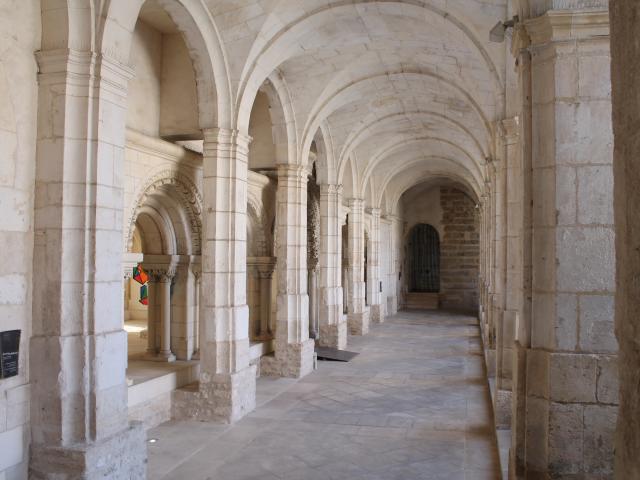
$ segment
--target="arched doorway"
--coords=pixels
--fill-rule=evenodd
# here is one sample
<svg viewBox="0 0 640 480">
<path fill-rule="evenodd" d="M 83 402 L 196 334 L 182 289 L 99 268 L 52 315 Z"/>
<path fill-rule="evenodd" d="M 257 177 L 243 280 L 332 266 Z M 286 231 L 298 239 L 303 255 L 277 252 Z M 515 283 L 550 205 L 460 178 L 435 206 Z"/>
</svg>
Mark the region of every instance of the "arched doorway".
<svg viewBox="0 0 640 480">
<path fill-rule="evenodd" d="M 410 279 L 409 292 L 437 293 L 440 291 L 440 244 L 438 232 L 433 226 L 426 224 L 418 224 L 412 229 L 409 240 L 409 253 Z"/>
</svg>

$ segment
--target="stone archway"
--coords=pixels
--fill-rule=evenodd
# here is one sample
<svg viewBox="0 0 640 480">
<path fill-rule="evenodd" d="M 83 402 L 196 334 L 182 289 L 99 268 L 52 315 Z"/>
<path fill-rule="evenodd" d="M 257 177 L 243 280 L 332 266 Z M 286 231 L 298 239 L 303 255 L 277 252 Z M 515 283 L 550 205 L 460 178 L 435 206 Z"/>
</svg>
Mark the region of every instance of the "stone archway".
<svg viewBox="0 0 640 480">
<path fill-rule="evenodd" d="M 189 360 L 198 352 L 199 344 L 198 286 L 199 280 L 202 226 L 201 217 L 201 198 L 195 185 L 185 176 L 174 170 L 164 170 L 150 177 L 141 188 L 131 209 L 125 236 L 125 261 L 128 268 L 139 262 L 149 274 L 147 307 L 136 306 L 136 289 L 141 287 L 129 277 L 131 272 L 125 271 L 125 328 L 129 333 L 129 353 L 131 357 L 172 362 L 175 358 Z M 130 335 L 141 329 L 140 318 L 146 319 L 140 334 L 147 340 L 143 355 L 137 338 Z"/>
</svg>

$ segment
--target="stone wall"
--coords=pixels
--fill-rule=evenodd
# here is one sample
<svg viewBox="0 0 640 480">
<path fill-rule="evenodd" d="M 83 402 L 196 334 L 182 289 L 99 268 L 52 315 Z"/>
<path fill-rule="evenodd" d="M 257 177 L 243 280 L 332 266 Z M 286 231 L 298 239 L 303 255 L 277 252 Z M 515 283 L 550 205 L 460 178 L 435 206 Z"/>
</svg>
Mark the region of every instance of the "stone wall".
<svg viewBox="0 0 640 480">
<path fill-rule="evenodd" d="M 27 442 L 29 437 L 29 339 L 31 332 L 31 294 L 33 243 L 33 214 L 37 92 L 36 78 L 37 68 L 33 53 L 40 48 L 40 2 L 25 2 L 18 0 L 0 1 L 0 226 L 0 248 L 3 253 L 3 260 L 0 264 L 0 331 L 19 329 L 21 333 L 19 375 L 0 381 L 0 479 L 26 478 L 28 458 Z"/>
<path fill-rule="evenodd" d="M 440 191 L 440 197 L 442 212 L 442 222 L 444 234 L 441 240 L 441 291 L 440 302 L 442 308 L 466 310 L 476 310 L 478 306 L 479 240 L 479 230 L 475 203 L 463 192 L 454 188 L 442 187 Z"/>
</svg>

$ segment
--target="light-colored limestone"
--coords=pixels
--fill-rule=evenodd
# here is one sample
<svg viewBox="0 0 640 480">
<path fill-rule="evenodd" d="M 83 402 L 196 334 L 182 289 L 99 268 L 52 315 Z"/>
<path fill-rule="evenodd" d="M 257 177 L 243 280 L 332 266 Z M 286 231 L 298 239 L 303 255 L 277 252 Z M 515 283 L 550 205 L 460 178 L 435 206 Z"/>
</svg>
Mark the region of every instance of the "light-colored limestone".
<svg viewBox="0 0 640 480">
<path fill-rule="evenodd" d="M 409 272 L 406 237 L 415 222 L 434 224 L 443 242 L 442 306 L 478 311 L 486 368 L 491 381 L 495 423 L 511 433 L 510 478 L 611 478 L 614 426 L 619 402 L 619 476 L 633 478 L 637 429 L 631 385 L 637 385 L 633 324 L 634 234 L 635 171 L 632 160 L 613 170 L 608 1 L 499 0 L 300 2 L 138 0 L 85 3 L 65 1 L 9 2 L 0 5 L 0 247 L 0 330 L 21 329 L 20 375 L 0 381 L 0 478 L 144 478 L 146 443 L 133 418 L 197 420 L 236 422 L 256 406 L 256 376 L 303 377 L 314 369 L 314 343 L 345 349 L 348 331 L 360 337 L 404 304 Z M 136 351 L 165 360 L 200 359 L 200 380 L 131 409 L 127 404 L 127 337 Z M 634 160 L 635 134 L 635 59 L 617 60 L 612 81 L 619 83 L 615 120 L 619 157 Z M 371 437 L 396 438 L 394 428 L 362 411 L 356 438 L 371 449 L 349 446 L 354 457 L 396 463 Z M 138 305 L 130 269 L 140 260 L 150 268 L 149 308 Z M 497 20 L 515 19 L 502 44 L 489 42 L 488 33 Z M 388 473 L 398 478 L 418 478 L 429 473 L 406 465 Z M 465 464 L 479 465 L 472 438 L 464 438 Z M 403 354 L 416 344 L 404 337 L 396 344 L 375 346 Z M 615 27 L 637 19 L 614 2 Z M 338 416 L 303 408 L 296 413 L 316 415 L 331 426 Z M 633 41 L 614 39 L 618 54 L 633 53 Z M 279 478 L 298 470 L 314 475 L 299 463 L 290 470 L 269 472 Z M 349 478 L 368 476 L 367 465 L 357 463 Z M 124 328 L 147 324 L 139 338 L 123 333 Z M 488 476 L 479 471 L 447 471 L 446 476 Z M 478 361 L 465 361 L 463 368 L 483 377 Z M 321 471 L 322 478 L 344 474 L 339 465 Z M 469 396 L 465 416 L 482 410 Z M 400 440 L 423 438 L 418 427 Z M 449 451 L 462 444 L 441 436 Z M 437 371 L 441 358 L 426 358 Z M 392 380 L 383 394 L 398 391 Z M 417 411 L 422 422 L 434 412 Z M 368 338 L 352 338 L 356 348 Z M 197 463 L 187 476 L 197 479 Z"/>
</svg>

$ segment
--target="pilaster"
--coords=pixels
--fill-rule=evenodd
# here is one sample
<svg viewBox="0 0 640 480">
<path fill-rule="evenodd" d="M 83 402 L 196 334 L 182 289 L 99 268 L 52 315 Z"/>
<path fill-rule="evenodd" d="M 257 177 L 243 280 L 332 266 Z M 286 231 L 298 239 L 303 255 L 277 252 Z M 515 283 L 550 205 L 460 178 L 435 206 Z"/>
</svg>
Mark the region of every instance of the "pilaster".
<svg viewBox="0 0 640 480">
<path fill-rule="evenodd" d="M 246 299 L 246 216 L 247 194 L 247 156 L 250 139 L 235 131 L 224 129 L 205 130 L 203 162 L 203 226 L 200 307 L 200 381 L 197 391 L 175 391 L 173 411 L 175 418 L 196 418 L 202 420 L 236 421 L 255 408 L 255 365 L 249 365 L 248 310 Z"/>
<path fill-rule="evenodd" d="M 348 218 L 348 238 L 349 246 L 348 250 L 350 270 L 350 283 L 348 309 L 348 327 L 352 335 L 364 335 L 368 333 L 369 329 L 369 311 L 365 304 L 364 258 L 364 200 L 359 198 L 351 198 L 348 202 L 348 206 L 350 210 Z"/>
<path fill-rule="evenodd" d="M 132 69 L 110 58 L 87 51 L 58 50 L 39 52 L 39 113 L 36 167 L 34 241 L 34 265 L 39 274 L 33 277 L 33 322 L 30 353 L 31 407 L 31 475 L 35 478 L 72 477 L 95 478 L 144 478 L 146 470 L 146 448 L 141 426 L 130 425 L 127 419 L 126 334 L 122 328 L 123 306 L 122 283 L 122 224 L 120 220 L 123 200 L 122 180 L 127 83 Z M 101 459 L 117 457 L 119 462 L 105 462 Z"/>
<path fill-rule="evenodd" d="M 278 375 L 288 377 L 302 377 L 313 371 L 314 342 L 309 337 L 309 308 L 307 254 L 307 169 L 301 165 L 281 164 L 278 168 L 278 182 L 276 202 L 277 242 L 277 287 L 275 349 L 274 358 L 264 357 L 261 363 L 261 374 Z"/>
<path fill-rule="evenodd" d="M 613 308 L 615 286 L 614 251 L 612 149 L 608 15 L 606 11 L 581 10 L 553 11 L 525 23 L 531 41 L 532 129 L 532 310 L 526 380 L 526 474 L 559 478 L 594 478 L 612 473 L 614 420 L 617 413 L 617 388 L 611 390 L 600 373 L 616 363 L 617 343 L 614 335 Z"/>
<path fill-rule="evenodd" d="M 370 244 L 367 269 L 368 277 L 367 282 L 368 290 L 368 298 L 370 298 L 370 320 L 374 323 L 384 323 L 386 308 L 382 301 L 382 286 L 380 260 L 380 241 L 381 229 L 380 225 L 381 211 L 379 208 L 370 208 L 371 220 Z"/>
<path fill-rule="evenodd" d="M 320 186 L 320 280 L 320 330 L 319 345 L 343 349 L 347 347 L 347 326 L 343 312 L 343 295 L 341 271 L 342 246 L 340 208 L 342 201 L 342 189 L 341 185 L 324 184 Z"/>
</svg>

